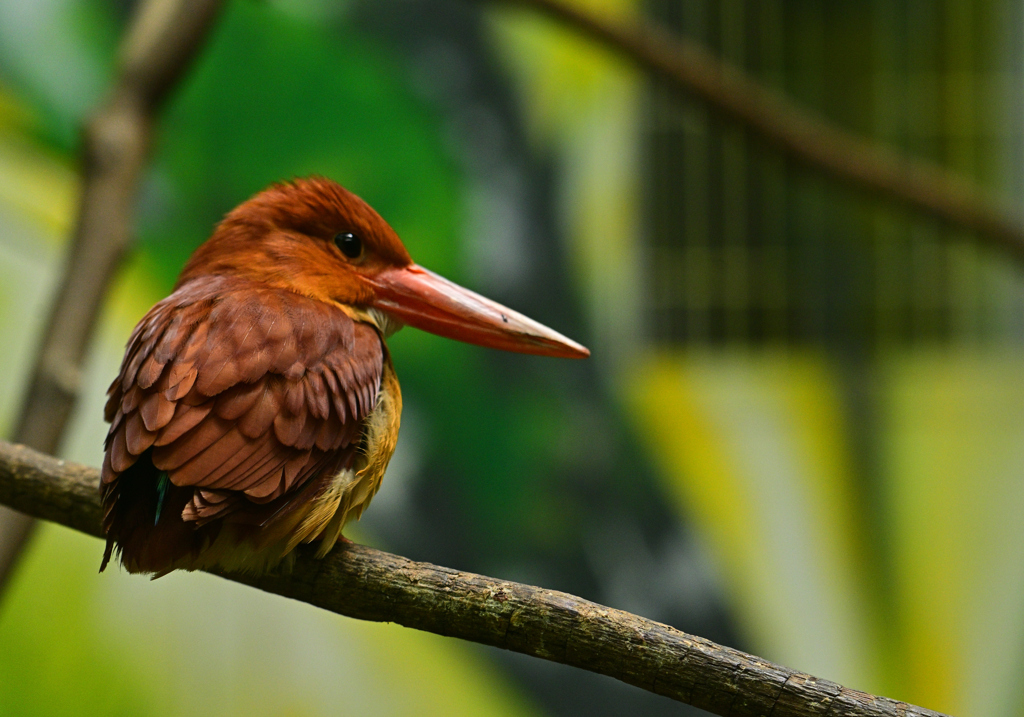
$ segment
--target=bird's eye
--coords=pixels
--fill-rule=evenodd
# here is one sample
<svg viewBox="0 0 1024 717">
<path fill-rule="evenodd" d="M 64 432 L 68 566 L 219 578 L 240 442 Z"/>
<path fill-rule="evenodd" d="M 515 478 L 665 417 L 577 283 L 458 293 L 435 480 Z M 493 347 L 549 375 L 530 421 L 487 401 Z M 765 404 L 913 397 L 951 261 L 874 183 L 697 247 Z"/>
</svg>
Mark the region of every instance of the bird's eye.
<svg viewBox="0 0 1024 717">
<path fill-rule="evenodd" d="M 351 232 L 337 234 L 334 239 L 335 243 L 344 255 L 350 259 L 357 259 L 362 253 L 362 242 L 360 238 Z"/>
</svg>

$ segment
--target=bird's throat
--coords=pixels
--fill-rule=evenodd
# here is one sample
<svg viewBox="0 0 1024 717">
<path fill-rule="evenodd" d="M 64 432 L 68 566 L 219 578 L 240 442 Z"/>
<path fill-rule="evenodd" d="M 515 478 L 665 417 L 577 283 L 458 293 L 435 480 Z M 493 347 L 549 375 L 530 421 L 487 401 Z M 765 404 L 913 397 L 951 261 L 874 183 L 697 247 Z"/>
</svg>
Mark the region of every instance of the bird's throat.
<svg viewBox="0 0 1024 717">
<path fill-rule="evenodd" d="M 374 326 L 385 339 L 389 338 L 406 325 L 387 312 L 375 307 L 357 307 L 339 303 L 335 304 L 353 319 Z"/>
</svg>

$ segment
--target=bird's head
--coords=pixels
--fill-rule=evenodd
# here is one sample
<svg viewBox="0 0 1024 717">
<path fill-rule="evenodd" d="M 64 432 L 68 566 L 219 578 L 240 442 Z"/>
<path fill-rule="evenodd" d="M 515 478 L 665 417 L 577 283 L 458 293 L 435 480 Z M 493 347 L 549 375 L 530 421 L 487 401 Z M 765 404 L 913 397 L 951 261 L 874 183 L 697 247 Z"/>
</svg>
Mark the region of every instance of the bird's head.
<svg viewBox="0 0 1024 717">
<path fill-rule="evenodd" d="M 235 208 L 218 226 L 212 237 L 197 249 L 179 277 L 178 286 L 199 276 L 220 275 L 239 276 L 338 305 L 357 319 L 374 323 L 386 336 L 405 324 L 456 340 L 509 351 L 572 358 L 588 357 L 588 349 L 539 323 L 416 265 L 393 229 L 363 200 L 329 179 L 314 177 L 276 184 Z"/>
</svg>

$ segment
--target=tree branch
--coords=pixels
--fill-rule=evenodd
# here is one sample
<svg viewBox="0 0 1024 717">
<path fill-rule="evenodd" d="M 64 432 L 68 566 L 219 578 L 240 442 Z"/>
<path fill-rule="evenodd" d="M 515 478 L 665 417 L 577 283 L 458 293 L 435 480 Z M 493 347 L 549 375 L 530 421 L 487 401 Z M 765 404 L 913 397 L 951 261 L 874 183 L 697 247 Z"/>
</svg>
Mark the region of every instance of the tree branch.
<svg viewBox="0 0 1024 717">
<path fill-rule="evenodd" d="M 726 63 L 720 61 L 696 43 L 674 36 L 652 22 L 606 21 L 561 0 L 503 0 L 508 4 L 533 8 L 629 60 L 649 75 L 688 97 L 696 96 L 722 115 L 737 122 L 808 167 L 851 186 L 924 213 L 976 234 L 978 240 L 1006 253 L 1019 263 L 1024 263 L 1024 224 L 1019 216 L 1008 213 L 990 202 L 976 186 L 940 165 L 907 156 L 873 140 L 861 137 L 808 111 Z"/>
<path fill-rule="evenodd" d="M 506 649 L 599 673 L 717 714 L 732 717 L 815 717 L 939 717 L 939 713 L 839 686 L 631 614 L 605 607 L 568 594 L 413 561 L 361 545 L 345 544 L 320 561 L 307 549 L 301 549 L 291 573 L 259 577 L 228 575 L 222 577 L 358 619 L 387 622 Z M 21 446 L 0 441 L 0 502 L 25 513 L 102 538 L 97 470 L 62 461 Z"/>
<path fill-rule="evenodd" d="M 156 114 L 193 59 L 220 10 L 224 0 L 148 0 L 140 4 L 122 43 L 119 63 L 111 93 L 84 126 L 82 144 L 83 187 L 72 246 L 38 353 L 30 386 L 24 398 L 14 440 L 48 453 L 56 452 L 77 397 L 85 352 L 105 293 L 132 240 L 132 212 L 140 177 L 150 150 Z M 33 525 L 31 519 L 0 509 L 0 593 Z"/>
</svg>

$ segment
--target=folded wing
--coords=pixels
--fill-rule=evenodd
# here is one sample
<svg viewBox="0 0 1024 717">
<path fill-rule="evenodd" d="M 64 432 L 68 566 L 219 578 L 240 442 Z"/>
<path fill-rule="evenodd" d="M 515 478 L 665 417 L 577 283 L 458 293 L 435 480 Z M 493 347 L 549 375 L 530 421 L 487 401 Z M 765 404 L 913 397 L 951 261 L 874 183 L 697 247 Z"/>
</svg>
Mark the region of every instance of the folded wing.
<svg viewBox="0 0 1024 717">
<path fill-rule="evenodd" d="M 381 338 L 373 327 L 353 320 L 340 308 L 291 293 L 224 277 L 207 277 L 190 282 L 151 309 L 132 334 L 119 376 L 110 387 L 105 417 L 111 422 L 101 478 L 109 553 L 116 542 L 126 565 L 151 562 L 143 553 L 167 555 L 200 550 L 211 541 L 220 523 L 236 523 L 264 530 L 316 495 L 325 481 L 355 461 L 365 417 L 375 408 L 385 359 Z M 163 500 L 158 485 L 165 475 L 169 492 Z M 163 539 L 165 546 L 144 548 Z"/>
</svg>

